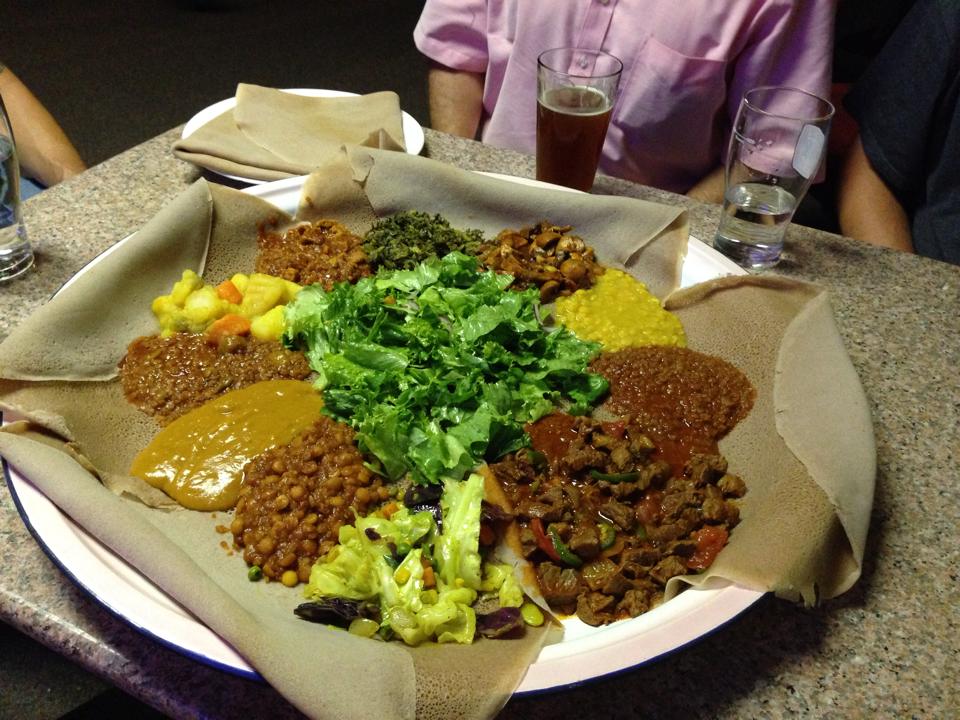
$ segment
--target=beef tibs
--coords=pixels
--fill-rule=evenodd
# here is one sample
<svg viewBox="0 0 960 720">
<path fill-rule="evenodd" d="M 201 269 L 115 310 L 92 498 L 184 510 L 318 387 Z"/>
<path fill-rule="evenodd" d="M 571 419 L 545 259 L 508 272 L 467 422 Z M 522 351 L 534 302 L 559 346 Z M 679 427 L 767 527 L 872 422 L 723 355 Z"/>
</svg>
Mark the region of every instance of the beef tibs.
<svg viewBox="0 0 960 720">
<path fill-rule="evenodd" d="M 665 583 L 674 576 L 698 572 L 708 567 L 727 541 L 729 532 L 740 516 L 734 500 L 746 491 L 741 478 L 728 474 L 725 460 L 717 454 L 690 454 L 681 471 L 674 474 L 670 464 L 658 458 L 656 447 L 640 425 L 628 418 L 606 423 L 556 412 L 527 427 L 533 444 L 489 466 L 513 505 L 524 554 L 534 564 L 541 591 L 553 609 L 576 616 L 593 626 L 639 615 L 662 601 Z"/>
</svg>

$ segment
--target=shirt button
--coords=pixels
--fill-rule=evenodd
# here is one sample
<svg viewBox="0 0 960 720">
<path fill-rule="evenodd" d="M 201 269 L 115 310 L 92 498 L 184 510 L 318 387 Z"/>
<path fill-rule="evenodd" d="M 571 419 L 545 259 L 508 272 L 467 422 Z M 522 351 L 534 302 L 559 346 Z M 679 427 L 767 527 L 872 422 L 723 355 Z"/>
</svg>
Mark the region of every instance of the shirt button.
<svg viewBox="0 0 960 720">
<path fill-rule="evenodd" d="M 582 56 L 581 55 L 577 62 L 578 66 L 582 69 L 586 69 L 589 63 L 586 57 Z"/>
</svg>

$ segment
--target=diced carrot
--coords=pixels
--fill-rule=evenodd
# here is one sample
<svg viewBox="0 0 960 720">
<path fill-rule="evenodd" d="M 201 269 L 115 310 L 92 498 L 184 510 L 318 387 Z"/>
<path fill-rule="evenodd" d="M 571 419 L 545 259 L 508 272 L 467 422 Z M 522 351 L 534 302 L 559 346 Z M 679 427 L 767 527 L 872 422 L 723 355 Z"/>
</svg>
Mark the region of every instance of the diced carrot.
<svg viewBox="0 0 960 720">
<path fill-rule="evenodd" d="M 250 320 L 243 316 L 235 314 L 227 314 L 214 321 L 207 329 L 206 333 L 209 337 L 217 339 L 227 336 L 234 335 L 245 335 L 250 332 L 251 324 Z"/>
<path fill-rule="evenodd" d="M 233 282 L 228 279 L 219 284 L 216 289 L 218 297 L 232 304 L 240 304 L 243 298 L 242 294 Z"/>
<path fill-rule="evenodd" d="M 399 506 L 398 503 L 392 501 L 381 508 L 381 512 L 383 516 L 388 520 L 393 514 L 399 510 Z"/>
<path fill-rule="evenodd" d="M 435 574 L 432 566 L 426 565 L 423 570 L 423 583 L 426 588 L 434 587 L 436 583 Z"/>
</svg>

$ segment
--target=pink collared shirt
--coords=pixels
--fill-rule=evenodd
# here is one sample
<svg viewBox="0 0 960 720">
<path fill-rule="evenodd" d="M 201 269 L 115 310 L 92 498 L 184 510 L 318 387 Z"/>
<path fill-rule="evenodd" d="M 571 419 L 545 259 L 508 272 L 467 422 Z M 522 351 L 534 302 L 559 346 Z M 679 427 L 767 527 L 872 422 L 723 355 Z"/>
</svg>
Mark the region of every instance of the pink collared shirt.
<svg viewBox="0 0 960 720">
<path fill-rule="evenodd" d="M 485 74 L 481 138 L 485 143 L 533 154 L 535 146 L 537 56 L 545 49 L 571 45 L 608 52 L 624 61 L 621 84 L 600 163 L 600 172 L 682 193 L 724 161 L 731 125 L 743 92 L 759 85 L 790 85 L 829 98 L 835 0 L 428 0 L 413 35 L 418 49 L 434 61 L 451 68 Z"/>
</svg>

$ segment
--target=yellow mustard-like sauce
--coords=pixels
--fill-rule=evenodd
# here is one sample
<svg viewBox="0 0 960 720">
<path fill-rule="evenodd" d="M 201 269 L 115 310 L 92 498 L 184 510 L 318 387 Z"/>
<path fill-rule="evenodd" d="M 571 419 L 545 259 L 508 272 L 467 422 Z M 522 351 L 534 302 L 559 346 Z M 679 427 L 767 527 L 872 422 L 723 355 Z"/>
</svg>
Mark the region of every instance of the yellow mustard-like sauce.
<svg viewBox="0 0 960 720">
<path fill-rule="evenodd" d="M 226 510 L 235 506 L 242 479 L 243 468 L 252 459 L 269 448 L 289 442 L 315 422 L 322 406 L 322 398 L 310 383 L 296 380 L 266 380 L 225 394 L 180 417 L 161 430 L 146 448 L 137 455 L 131 467 L 131 474 L 162 490 L 184 507 L 203 511 Z"/>
<path fill-rule="evenodd" d="M 592 288 L 578 291 L 567 297 L 561 297 L 556 302 L 556 320 L 582 339 L 600 342 L 606 351 L 620 350 L 627 347 L 649 345 L 686 346 L 686 337 L 678 317 L 663 309 L 659 300 L 646 289 L 645 285 L 625 272 L 608 268 L 597 280 Z"/>
</svg>

